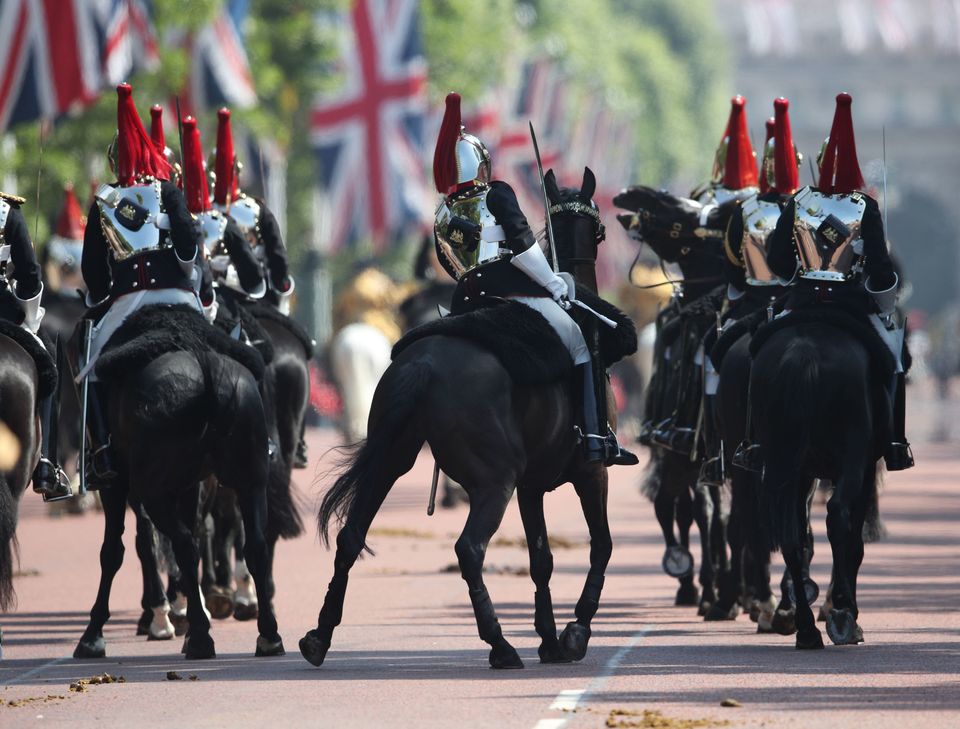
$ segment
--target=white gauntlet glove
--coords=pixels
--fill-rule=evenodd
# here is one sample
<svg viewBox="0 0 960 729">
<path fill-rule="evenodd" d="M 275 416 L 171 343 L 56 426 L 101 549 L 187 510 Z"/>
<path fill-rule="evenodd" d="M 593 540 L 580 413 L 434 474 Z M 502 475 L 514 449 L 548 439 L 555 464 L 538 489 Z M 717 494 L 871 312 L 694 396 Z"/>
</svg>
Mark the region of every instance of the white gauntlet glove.
<svg viewBox="0 0 960 729">
<path fill-rule="evenodd" d="M 511 259 L 511 263 L 522 271 L 535 282 L 545 288 L 556 302 L 560 302 L 568 297 L 568 287 L 566 282 L 557 274 L 553 271 L 539 246 L 535 244 L 523 252 L 515 255 Z"/>
</svg>

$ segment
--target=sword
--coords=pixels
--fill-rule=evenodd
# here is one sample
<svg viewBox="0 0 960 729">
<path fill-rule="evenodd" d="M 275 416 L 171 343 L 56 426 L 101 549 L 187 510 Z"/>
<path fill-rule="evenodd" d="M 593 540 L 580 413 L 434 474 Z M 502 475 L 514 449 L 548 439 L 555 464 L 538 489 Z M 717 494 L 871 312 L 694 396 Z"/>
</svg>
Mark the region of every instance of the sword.
<svg viewBox="0 0 960 729">
<path fill-rule="evenodd" d="M 545 181 L 541 158 L 537 140 L 532 122 L 530 120 L 529 127 L 538 169 L 540 183 L 545 209 L 545 225 L 550 249 L 552 266 L 555 273 L 559 271 L 550 210 L 550 206 L 545 185 Z"/>
<path fill-rule="evenodd" d="M 78 492 L 81 497 L 87 493 L 87 474 L 86 449 L 89 391 L 89 373 L 83 375 L 81 387 L 81 444 L 79 458 L 79 487 Z M 92 344 L 93 322 L 90 318 L 83 320 L 84 328 L 83 332 L 84 352 L 84 359 L 82 372 L 86 373 L 89 367 Z"/>
<path fill-rule="evenodd" d="M 187 196 L 187 177 L 185 169 L 183 169 L 185 165 L 183 135 L 183 128 L 182 123 L 180 101 L 179 96 L 175 96 L 175 100 L 177 117 L 178 133 L 180 147 L 181 165 L 181 179 L 182 191 L 185 199 L 189 199 Z M 202 245 L 201 249 L 206 249 Z"/>
</svg>

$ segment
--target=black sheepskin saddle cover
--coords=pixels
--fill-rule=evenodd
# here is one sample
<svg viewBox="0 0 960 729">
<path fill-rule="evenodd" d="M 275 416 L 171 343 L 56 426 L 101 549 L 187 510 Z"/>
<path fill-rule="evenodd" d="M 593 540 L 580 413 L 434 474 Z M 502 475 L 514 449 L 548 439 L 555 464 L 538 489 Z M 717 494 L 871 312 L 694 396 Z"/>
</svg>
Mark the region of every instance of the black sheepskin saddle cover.
<svg viewBox="0 0 960 729">
<path fill-rule="evenodd" d="M 634 322 L 621 310 L 588 289 L 578 285 L 577 290 L 578 299 L 596 311 L 611 319 L 617 323 L 617 328 L 612 328 L 601 322 L 596 324 L 599 335 L 599 342 L 600 354 L 605 366 L 609 367 L 622 359 L 635 353 L 638 348 L 637 332 Z M 592 317 L 587 311 L 582 313 L 588 319 Z"/>
<path fill-rule="evenodd" d="M 663 311 L 659 336 L 662 347 L 668 346 L 678 339 L 685 332 L 693 331 L 701 337 L 708 332 L 711 326 L 715 326 L 717 312 L 721 311 L 723 304 L 726 286 L 719 286 L 708 293 L 680 307 L 673 305 Z"/>
<path fill-rule="evenodd" d="M 304 348 L 307 360 L 312 358 L 315 351 L 316 343 L 307 330 L 298 322 L 284 314 L 268 303 L 260 301 L 252 301 L 244 304 L 244 308 L 256 319 L 272 321 L 288 330 L 301 344 Z"/>
<path fill-rule="evenodd" d="M 224 293 L 230 289 L 218 289 L 217 297 L 218 307 L 215 326 L 227 334 L 232 334 L 239 323 L 244 338 L 259 352 L 266 366 L 273 361 L 275 351 L 269 336 L 258 319 L 250 312 L 244 300 L 240 296 L 230 293 Z"/>
<path fill-rule="evenodd" d="M 568 379 L 572 373 L 572 360 L 566 347 L 542 315 L 521 303 L 505 300 L 500 303 L 445 317 L 425 324 L 410 331 L 394 346 L 392 355 L 394 359 L 415 341 L 432 336 L 450 336 L 469 340 L 493 353 L 518 385 L 542 385 Z M 593 295 L 589 301 L 585 295 L 583 301 L 618 322 L 618 328 L 605 336 L 602 330 L 610 328 L 600 324 L 600 345 L 603 358 L 608 365 L 634 352 L 637 346 L 635 329 L 628 317 L 611 305 Z"/>
<path fill-rule="evenodd" d="M 867 350 L 876 374 L 885 381 L 889 380 L 895 369 L 896 363 L 891 352 L 864 314 L 858 312 L 854 309 L 837 305 L 816 305 L 796 309 L 757 328 L 751 341 L 750 352 L 752 357 L 756 357 L 760 350 L 773 334 L 797 325 L 810 323 L 825 324 L 838 330 L 838 336 L 851 336 L 858 340 Z M 908 371 L 910 360 L 909 353 L 905 351 L 903 359 L 904 369 Z"/>
<path fill-rule="evenodd" d="M 137 371 L 161 355 L 176 351 L 183 351 L 200 355 L 212 351 L 231 358 L 247 368 L 258 381 L 262 378 L 264 371 L 263 359 L 256 349 L 230 337 L 223 331 L 209 324 L 199 312 L 187 306 L 152 305 L 142 308 L 127 318 L 107 343 L 95 366 L 98 375 L 105 380 L 120 379 L 130 372 Z"/>
<path fill-rule="evenodd" d="M 751 334 L 767 321 L 767 309 L 761 308 L 750 312 L 732 322 L 729 326 L 725 326 L 721 334 L 709 345 L 705 339 L 705 345 L 715 369 L 719 371 L 726 354 L 739 339 L 746 334 Z"/>
<path fill-rule="evenodd" d="M 38 373 L 38 399 L 42 399 L 52 393 L 58 384 L 58 372 L 56 362 L 52 352 L 52 345 L 48 342 L 43 345 L 30 333 L 10 320 L 0 318 L 0 333 L 13 340 L 27 352 L 35 362 Z"/>
</svg>

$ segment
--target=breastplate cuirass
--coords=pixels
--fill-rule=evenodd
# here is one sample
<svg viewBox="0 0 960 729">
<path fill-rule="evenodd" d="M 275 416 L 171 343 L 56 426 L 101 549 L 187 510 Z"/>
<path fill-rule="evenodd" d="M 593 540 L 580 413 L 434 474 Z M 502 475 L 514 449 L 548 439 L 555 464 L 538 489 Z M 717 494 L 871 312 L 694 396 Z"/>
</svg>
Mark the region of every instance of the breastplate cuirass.
<svg viewBox="0 0 960 729">
<path fill-rule="evenodd" d="M 770 269 L 767 263 L 768 241 L 770 236 L 775 228 L 781 212 L 779 205 L 776 201 L 765 201 L 753 196 L 742 203 L 743 235 L 741 252 L 746 272 L 746 283 L 755 286 L 770 286 L 779 284 L 778 278 Z"/>
<path fill-rule="evenodd" d="M 504 240 L 504 232 L 489 209 L 486 200 L 489 189 L 486 185 L 473 187 L 467 192 L 442 201 L 436 212 L 434 231 L 438 251 L 458 280 L 464 273 L 482 264 L 495 260 L 505 254 L 500 245 Z"/>
<path fill-rule="evenodd" d="M 866 206 L 865 194 L 858 192 L 830 195 L 806 187 L 795 195 L 794 236 L 800 261 L 800 276 L 809 280 L 845 281 L 855 274 L 862 255 L 861 225 Z"/>
<path fill-rule="evenodd" d="M 171 246 L 168 232 L 169 224 L 162 209 L 160 186 L 159 180 L 121 188 L 104 185 L 97 191 L 96 200 L 99 209 L 103 231 L 114 258 L 121 261 L 133 256 Z"/>
</svg>

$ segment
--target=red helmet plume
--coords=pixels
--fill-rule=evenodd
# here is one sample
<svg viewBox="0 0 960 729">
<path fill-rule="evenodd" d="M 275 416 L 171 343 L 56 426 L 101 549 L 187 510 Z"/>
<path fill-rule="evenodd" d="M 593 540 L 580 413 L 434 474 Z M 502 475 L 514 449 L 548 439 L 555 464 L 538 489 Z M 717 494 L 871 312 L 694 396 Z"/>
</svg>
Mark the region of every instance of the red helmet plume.
<svg viewBox="0 0 960 729">
<path fill-rule="evenodd" d="M 799 172 L 797 164 L 797 157 L 792 135 L 788 111 L 789 101 L 781 96 L 774 101 L 775 117 L 774 158 L 774 189 L 781 194 L 792 194 L 799 188 Z"/>
<path fill-rule="evenodd" d="M 137 178 L 148 176 L 164 180 L 169 179 L 171 168 L 146 132 L 134 105 L 131 85 L 123 83 L 117 86 L 118 100 L 117 120 L 118 128 L 116 171 L 119 185 L 123 187 L 135 184 Z"/>
<path fill-rule="evenodd" d="M 841 194 L 863 189 L 865 184 L 857 158 L 851 108 L 853 98 L 847 93 L 839 93 L 836 98 L 836 109 L 829 137 L 820 164 L 820 177 L 818 186 L 821 192 L 828 194 Z"/>
<path fill-rule="evenodd" d="M 457 184 L 458 176 L 456 150 L 457 141 L 460 135 L 462 127 L 460 104 L 461 98 L 459 94 L 452 92 L 446 96 L 445 111 L 438 137 L 433 160 L 433 170 L 436 189 L 442 194 L 446 195 Z"/>
<path fill-rule="evenodd" d="M 224 205 L 238 197 L 238 185 L 235 154 L 230 120 L 231 116 L 230 110 L 222 107 L 218 112 L 218 125 L 215 169 L 216 181 L 215 179 L 214 199 L 217 204 Z"/>
<path fill-rule="evenodd" d="M 768 153 L 767 151 L 775 132 L 775 121 L 774 117 L 769 117 L 765 123 L 765 135 L 763 149 L 763 155 L 759 178 L 759 184 L 760 194 L 764 194 L 768 192 L 770 188 L 767 171 L 767 159 Z"/>
<path fill-rule="evenodd" d="M 158 150 L 161 154 L 165 154 L 166 144 L 162 118 L 163 110 L 159 104 L 155 104 L 150 108 L 151 120 L 150 137 Z"/>
<path fill-rule="evenodd" d="M 85 227 L 85 220 L 72 184 L 68 183 L 64 186 L 64 201 L 57 218 L 54 232 L 56 236 L 70 240 L 82 240 Z"/>
<path fill-rule="evenodd" d="M 725 188 L 734 190 L 758 186 L 758 176 L 756 159 L 750 142 L 747 126 L 745 111 L 745 100 L 743 96 L 737 95 L 731 101 L 731 110 L 727 130 L 727 146 L 723 169 L 722 184 Z"/>
<path fill-rule="evenodd" d="M 196 119 L 189 115 L 183 122 L 183 175 L 187 205 L 191 213 L 201 213 L 211 209 L 208 186 L 204 171 L 203 156 L 199 132 Z"/>
</svg>

